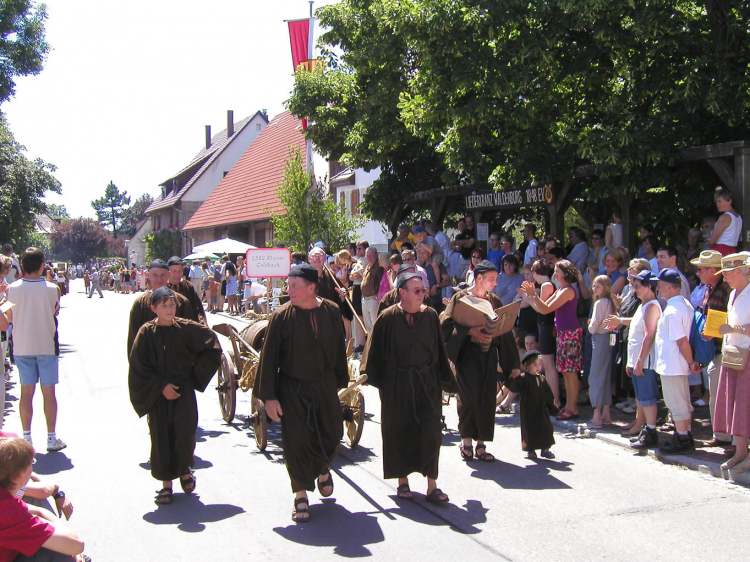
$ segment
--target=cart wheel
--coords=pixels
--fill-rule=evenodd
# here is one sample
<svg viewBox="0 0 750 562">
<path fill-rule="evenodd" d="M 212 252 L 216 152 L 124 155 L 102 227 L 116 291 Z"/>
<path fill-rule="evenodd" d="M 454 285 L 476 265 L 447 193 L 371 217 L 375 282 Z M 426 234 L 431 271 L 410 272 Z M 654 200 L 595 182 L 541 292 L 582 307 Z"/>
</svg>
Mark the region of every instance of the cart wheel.
<svg viewBox="0 0 750 562">
<path fill-rule="evenodd" d="M 346 442 L 350 448 L 355 448 L 359 443 L 363 430 L 365 419 L 365 398 L 362 392 L 358 391 L 355 399 L 353 405 L 347 407 L 351 410 L 351 416 L 347 415 L 344 423 Z"/>
<path fill-rule="evenodd" d="M 251 411 L 253 423 L 253 428 L 256 445 L 260 451 L 264 451 L 267 446 L 267 431 L 268 423 L 264 406 L 261 400 L 255 399 L 251 399 Z"/>
<path fill-rule="evenodd" d="M 218 372 L 218 382 L 217 389 L 222 417 L 226 423 L 231 423 L 235 416 L 237 384 L 233 367 L 226 354 L 222 354 L 220 366 Z"/>
</svg>

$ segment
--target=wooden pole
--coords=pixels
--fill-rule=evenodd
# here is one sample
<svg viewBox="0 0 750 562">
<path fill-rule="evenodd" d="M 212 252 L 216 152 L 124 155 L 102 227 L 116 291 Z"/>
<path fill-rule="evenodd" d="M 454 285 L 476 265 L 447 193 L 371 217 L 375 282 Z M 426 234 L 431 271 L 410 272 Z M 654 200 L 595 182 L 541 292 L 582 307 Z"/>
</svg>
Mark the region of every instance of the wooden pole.
<svg viewBox="0 0 750 562">
<path fill-rule="evenodd" d="M 360 327 L 366 336 L 369 336 L 369 332 L 368 332 L 359 316 L 356 311 L 351 301 L 348 296 L 348 291 L 344 298 L 352 312 Z M 323 264 L 324 270 L 329 276 L 332 280 L 338 289 L 344 289 L 339 283 L 335 276 L 328 266 L 327 264 Z"/>
</svg>

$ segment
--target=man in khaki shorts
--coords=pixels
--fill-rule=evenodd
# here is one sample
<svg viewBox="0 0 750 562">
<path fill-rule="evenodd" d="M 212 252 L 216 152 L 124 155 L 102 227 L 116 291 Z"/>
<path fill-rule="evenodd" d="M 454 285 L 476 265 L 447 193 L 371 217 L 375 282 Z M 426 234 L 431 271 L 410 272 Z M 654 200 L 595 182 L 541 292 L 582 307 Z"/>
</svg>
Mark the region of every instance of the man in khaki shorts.
<svg viewBox="0 0 750 562">
<path fill-rule="evenodd" d="M 690 372 L 700 372 L 700 366 L 694 360 L 689 340 L 694 311 L 690 303 L 681 293 L 681 275 L 675 268 L 665 268 L 658 274 L 658 293 L 661 300 L 666 302 L 665 308 L 658 322 L 655 340 L 656 356 L 656 371 L 660 374 L 664 399 L 675 425 L 675 432 L 671 442 L 666 443 L 660 447 L 661 452 L 669 454 L 692 451 L 695 446 L 691 432 L 692 408 L 688 378 Z"/>
</svg>

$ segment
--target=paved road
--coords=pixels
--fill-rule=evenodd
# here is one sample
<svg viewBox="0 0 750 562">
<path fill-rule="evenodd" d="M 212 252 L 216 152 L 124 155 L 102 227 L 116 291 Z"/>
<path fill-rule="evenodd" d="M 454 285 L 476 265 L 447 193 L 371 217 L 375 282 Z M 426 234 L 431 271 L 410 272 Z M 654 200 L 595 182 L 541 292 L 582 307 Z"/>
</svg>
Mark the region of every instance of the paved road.
<svg viewBox="0 0 750 562">
<path fill-rule="evenodd" d="M 127 398 L 125 344 L 126 320 L 133 296 L 105 293 L 105 298 L 85 299 L 79 280 L 64 299 L 59 323 L 62 348 L 59 434 L 70 446 L 62 453 L 38 455 L 36 470 L 56 477 L 76 504 L 73 522 L 87 541 L 87 550 L 96 561 L 236 561 L 256 557 L 278 560 L 366 557 L 394 560 L 633 560 L 650 556 L 665 560 L 745 560 L 750 493 L 745 489 L 689 471 L 659 463 L 597 441 L 557 435 L 556 461 L 528 462 L 521 451 L 517 419 L 499 417 L 495 442 L 490 449 L 500 460 L 494 464 L 464 463 L 459 459 L 455 430 L 446 434 L 442 453 L 440 486 L 451 496 L 452 504 L 442 509 L 429 506 L 420 498 L 412 502 L 395 501 L 395 482 L 381 480 L 379 411 L 376 391 L 365 389 L 369 414 L 360 448 L 351 452 L 343 445 L 335 467 L 336 497 L 323 503 L 313 496 L 313 521 L 300 527 L 291 523 L 291 495 L 278 444 L 278 429 L 272 426 L 273 441 L 264 455 L 256 450 L 252 436 L 239 419 L 233 426 L 222 423 L 214 390 L 199 397 L 200 425 L 196 461 L 198 492 L 194 497 L 177 494 L 174 505 L 157 508 L 151 501 L 157 486 L 147 470 L 148 438 L 145 422 L 136 418 Z M 37 415 L 33 429 L 35 441 L 42 446 L 45 437 L 43 419 Z M 12 430 L 20 429 L 14 406 L 5 426 Z M 247 395 L 240 395 L 239 414 L 249 413 Z M 455 414 L 447 409 L 449 427 L 456 428 Z M 412 488 L 422 490 L 422 482 L 413 478 Z M 18 387 L 10 389 L 11 400 L 18 396 Z"/>
</svg>

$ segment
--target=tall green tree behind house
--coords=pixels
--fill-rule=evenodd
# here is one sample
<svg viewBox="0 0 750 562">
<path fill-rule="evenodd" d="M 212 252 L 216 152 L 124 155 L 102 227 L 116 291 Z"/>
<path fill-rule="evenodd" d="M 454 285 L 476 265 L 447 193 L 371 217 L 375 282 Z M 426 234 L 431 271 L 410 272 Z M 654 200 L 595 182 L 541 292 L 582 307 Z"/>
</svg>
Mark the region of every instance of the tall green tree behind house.
<svg viewBox="0 0 750 562">
<path fill-rule="evenodd" d="M 9 129 L 5 118 L 0 112 L 0 241 L 19 244 L 28 239 L 34 228 L 34 215 L 45 211 L 46 207 L 43 198 L 48 192 L 61 193 L 60 182 L 52 175 L 56 167 L 39 159 L 31 160 L 24 155 L 25 147 L 18 143 Z"/>
<path fill-rule="evenodd" d="M 15 77 L 38 74 L 42 69 L 44 59 L 50 49 L 45 38 L 45 29 L 44 24 L 47 17 L 45 4 L 34 2 L 30 0 L 0 0 L 0 104 L 15 94 Z"/>
<path fill-rule="evenodd" d="M 130 197 L 126 191 L 121 191 L 111 180 L 105 189 L 104 196 L 93 201 L 91 204 L 97 214 L 98 219 L 100 223 L 111 230 L 116 239 L 120 231 L 123 220 L 126 215 L 130 202 Z"/>
<path fill-rule="evenodd" d="M 351 240 L 360 222 L 356 217 L 349 216 L 334 200 L 326 196 L 321 188 L 305 168 L 302 156 L 299 150 L 294 150 L 287 161 L 283 180 L 278 190 L 279 199 L 286 210 L 285 214 L 273 215 L 271 219 L 276 244 L 285 246 L 294 251 L 307 252 L 311 244 L 321 240 L 332 250 L 337 250 L 346 246 Z"/>
<path fill-rule="evenodd" d="M 45 206 L 45 211 L 47 215 L 51 218 L 55 220 L 66 220 L 71 218 L 64 204 L 54 204 L 46 203 Z"/>
<path fill-rule="evenodd" d="M 152 204 L 153 198 L 149 193 L 140 195 L 125 212 L 123 217 L 122 226 L 122 231 L 124 235 L 131 236 L 135 234 L 138 223 L 146 216 L 145 213 L 146 209 Z"/>
</svg>

